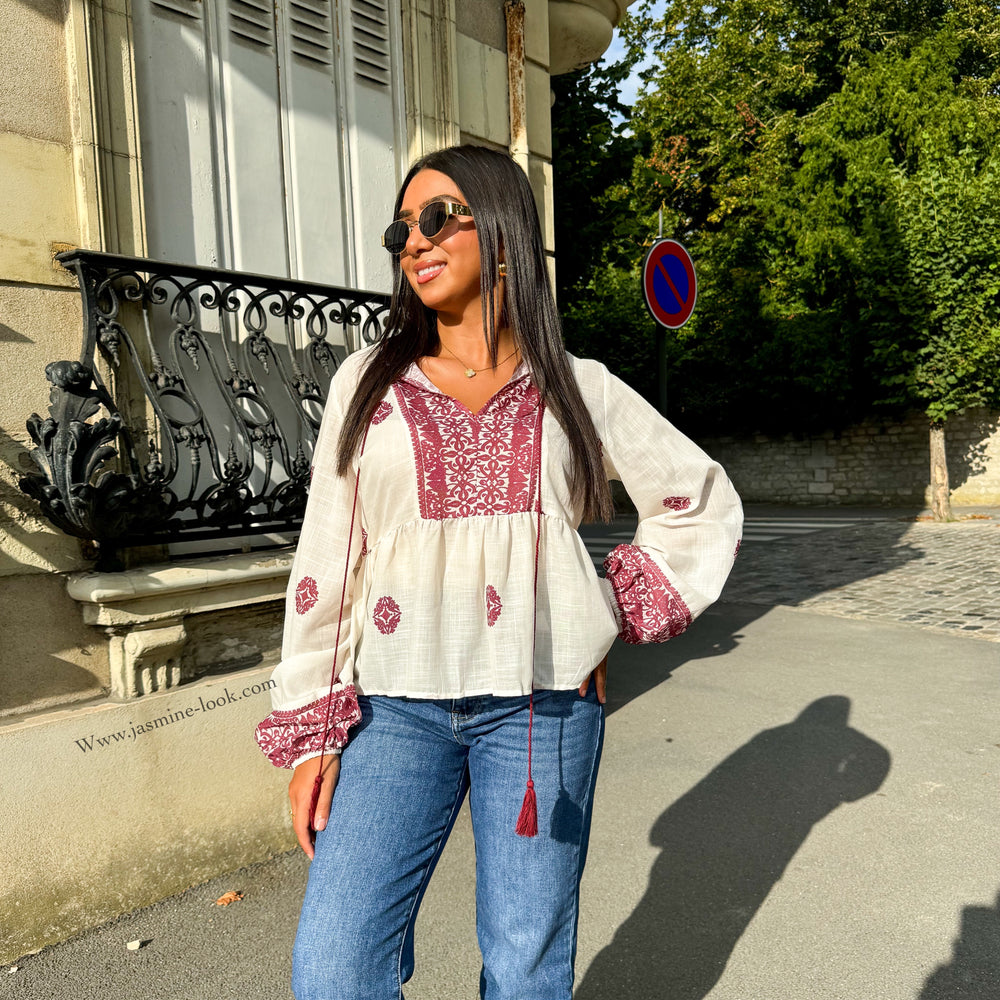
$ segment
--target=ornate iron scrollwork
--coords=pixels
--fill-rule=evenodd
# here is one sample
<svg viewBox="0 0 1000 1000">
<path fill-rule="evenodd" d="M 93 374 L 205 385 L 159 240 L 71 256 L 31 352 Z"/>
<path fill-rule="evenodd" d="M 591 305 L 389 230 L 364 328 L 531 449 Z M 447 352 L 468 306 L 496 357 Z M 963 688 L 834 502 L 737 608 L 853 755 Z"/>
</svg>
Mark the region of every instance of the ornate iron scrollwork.
<svg viewBox="0 0 1000 1000">
<path fill-rule="evenodd" d="M 30 455 L 42 473 L 21 477 L 21 489 L 39 502 L 48 518 L 67 534 L 103 542 L 145 532 L 170 519 L 176 502 L 154 469 L 147 469 L 146 479 L 101 468 L 117 454 L 113 443 L 124 431 L 123 419 L 104 390 L 94 385 L 93 372 L 79 361 L 57 361 L 46 366 L 46 377 L 51 383 L 49 417 L 44 420 L 34 413 L 26 424 L 35 446 Z M 103 405 L 110 415 L 89 423 Z"/>
<path fill-rule="evenodd" d="M 48 418 L 32 415 L 27 426 L 35 445 L 31 455 L 40 472 L 22 478 L 20 487 L 39 502 L 45 515 L 62 531 L 112 548 L 182 539 L 199 539 L 293 530 L 300 524 L 308 492 L 310 457 L 338 354 L 373 342 L 381 335 L 388 308 L 387 296 L 297 281 L 74 250 L 57 258 L 79 278 L 86 328 L 81 360 L 49 363 L 45 375 L 52 384 Z M 110 391 L 101 379 L 97 354 L 104 357 L 117 391 Z M 330 342 L 337 331 L 342 343 Z"/>
</svg>

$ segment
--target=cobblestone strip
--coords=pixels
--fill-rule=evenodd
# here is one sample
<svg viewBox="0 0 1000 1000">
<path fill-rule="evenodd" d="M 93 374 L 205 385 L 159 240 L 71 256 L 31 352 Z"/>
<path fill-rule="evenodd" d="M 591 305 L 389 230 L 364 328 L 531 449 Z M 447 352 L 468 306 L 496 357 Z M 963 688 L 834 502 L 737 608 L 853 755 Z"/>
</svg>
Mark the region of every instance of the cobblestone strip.
<svg viewBox="0 0 1000 1000">
<path fill-rule="evenodd" d="M 940 524 L 929 522 L 897 521 L 863 523 L 849 527 L 743 547 L 722 599 L 727 601 L 792 606 L 850 618 L 896 622 L 1000 642 L 1000 523 L 982 520 Z"/>
</svg>

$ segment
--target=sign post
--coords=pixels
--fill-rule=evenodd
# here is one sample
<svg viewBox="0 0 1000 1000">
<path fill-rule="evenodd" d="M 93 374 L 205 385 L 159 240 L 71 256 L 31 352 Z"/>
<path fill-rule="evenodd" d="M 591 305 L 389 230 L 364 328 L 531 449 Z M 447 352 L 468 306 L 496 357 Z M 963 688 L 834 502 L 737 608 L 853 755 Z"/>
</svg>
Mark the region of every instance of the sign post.
<svg viewBox="0 0 1000 1000">
<path fill-rule="evenodd" d="M 697 280 L 692 259 L 684 247 L 676 240 L 660 238 L 655 242 L 647 254 L 642 267 L 642 288 L 644 300 L 648 309 L 661 328 L 660 359 L 660 410 L 666 414 L 666 331 L 679 329 L 691 318 L 697 299 Z"/>
</svg>

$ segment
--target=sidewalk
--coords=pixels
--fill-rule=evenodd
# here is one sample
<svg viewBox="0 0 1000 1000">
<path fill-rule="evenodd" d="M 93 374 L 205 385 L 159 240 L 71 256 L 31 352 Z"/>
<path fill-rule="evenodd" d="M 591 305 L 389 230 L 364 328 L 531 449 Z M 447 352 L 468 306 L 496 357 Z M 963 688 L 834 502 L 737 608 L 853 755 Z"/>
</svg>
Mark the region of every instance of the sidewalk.
<svg viewBox="0 0 1000 1000">
<path fill-rule="evenodd" d="M 577 1000 L 980 1000 L 1000 995 L 1000 876 L 996 871 L 997 681 L 1000 664 L 1000 510 L 992 518 L 944 525 L 901 519 L 897 512 L 875 511 L 851 524 L 744 546 L 722 600 L 683 636 L 663 646 L 615 647 L 611 661 L 608 729 L 580 919 Z M 291 944 L 307 871 L 305 857 L 296 852 L 229 874 L 20 961 L 14 973 L 0 967 L 0 996 L 28 1000 L 287 999 Z M 407 1000 L 464 1000 L 476 994 L 478 963 L 474 929 L 473 848 L 465 810 L 430 886 L 417 926 L 417 974 L 406 991 Z M 819 511 L 750 508 L 748 516 L 815 519 Z M 230 889 L 244 893 L 242 901 L 218 908 L 213 901 Z"/>
</svg>

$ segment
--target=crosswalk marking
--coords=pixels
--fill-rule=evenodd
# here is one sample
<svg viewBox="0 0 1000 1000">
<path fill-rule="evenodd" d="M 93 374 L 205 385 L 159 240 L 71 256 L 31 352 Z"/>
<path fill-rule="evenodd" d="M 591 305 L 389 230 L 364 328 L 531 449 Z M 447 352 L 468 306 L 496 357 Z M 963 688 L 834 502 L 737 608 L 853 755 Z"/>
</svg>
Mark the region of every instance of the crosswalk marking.
<svg viewBox="0 0 1000 1000">
<path fill-rule="evenodd" d="M 872 517 L 850 517 L 789 518 L 747 517 L 744 523 L 743 543 L 768 542 L 815 533 L 821 531 L 843 528 L 870 521 Z M 583 542 L 598 571 L 603 571 L 603 560 L 607 553 L 618 544 L 631 542 L 634 535 L 634 528 L 603 533 L 599 535 L 583 535 Z"/>
<path fill-rule="evenodd" d="M 786 537 L 806 535 L 819 531 L 850 527 L 869 519 L 864 518 L 836 517 L 808 519 L 790 518 L 759 518 L 749 517 L 744 524 L 743 543 L 775 541 Z"/>
<path fill-rule="evenodd" d="M 592 536 L 584 536 L 583 540 L 588 553 L 591 557 L 595 566 L 599 571 L 603 572 L 603 561 L 608 552 L 617 545 L 631 542 L 634 536 L 634 528 L 626 531 L 615 531 L 598 537 Z"/>
</svg>

